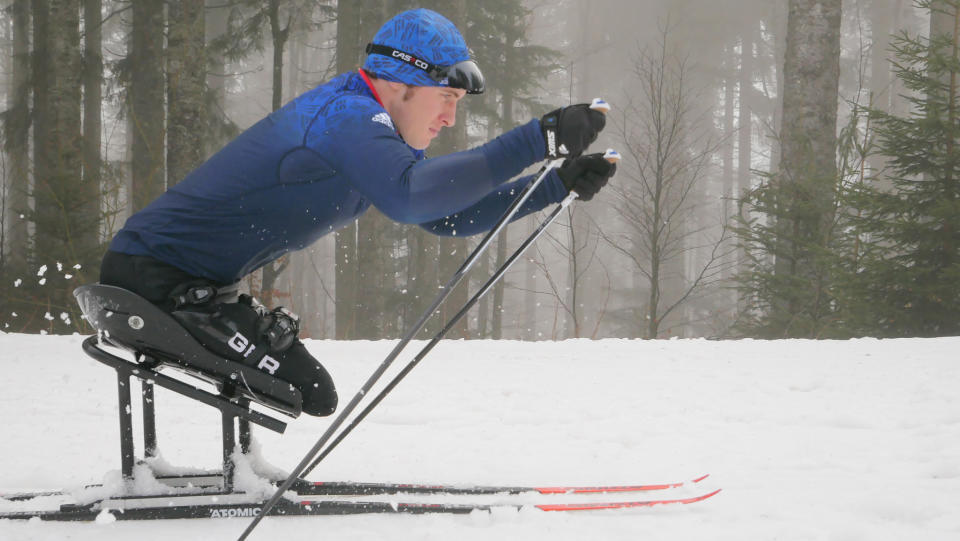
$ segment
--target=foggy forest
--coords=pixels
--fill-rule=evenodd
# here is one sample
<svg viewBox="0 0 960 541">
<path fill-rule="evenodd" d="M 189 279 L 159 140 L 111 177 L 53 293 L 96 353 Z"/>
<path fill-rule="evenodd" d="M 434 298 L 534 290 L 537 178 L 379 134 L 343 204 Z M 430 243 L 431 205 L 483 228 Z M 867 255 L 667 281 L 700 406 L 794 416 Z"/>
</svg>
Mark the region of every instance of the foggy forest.
<svg viewBox="0 0 960 541">
<path fill-rule="evenodd" d="M 65 334 L 89 331 L 70 292 L 96 279 L 109 240 L 130 216 L 251 125 L 308 89 L 362 65 L 365 47 L 384 20 L 405 9 L 426 6 L 457 24 L 486 78 L 486 93 L 461 100 L 455 124 L 427 150 L 432 157 L 470 148 L 560 106 L 603 98 L 612 105 L 606 128 L 590 151 L 616 150 L 623 156 L 616 175 L 596 199 L 572 204 L 488 295 L 449 333 L 447 338 L 533 340 L 696 337 L 823 338 L 960 335 L 960 98 L 960 0 L 479 0 L 473 1 L 337 0 L 13 0 L 0 11 L 0 102 L 3 107 L 0 164 L 0 329 L 6 332 Z M 318 339 L 398 338 L 415 322 L 481 237 L 435 237 L 415 226 L 396 224 L 372 208 L 354 224 L 268 265 L 244 280 L 241 287 L 269 306 L 285 305 L 301 317 L 301 337 Z M 432 337 L 538 225 L 540 214 L 510 223 L 422 333 Z"/>
</svg>

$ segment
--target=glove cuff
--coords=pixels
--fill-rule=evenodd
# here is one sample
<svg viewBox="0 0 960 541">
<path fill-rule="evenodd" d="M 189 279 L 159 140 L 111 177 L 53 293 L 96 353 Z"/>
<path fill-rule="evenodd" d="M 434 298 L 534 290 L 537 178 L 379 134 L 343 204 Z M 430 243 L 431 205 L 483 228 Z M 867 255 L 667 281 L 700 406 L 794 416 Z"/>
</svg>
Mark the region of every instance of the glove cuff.
<svg viewBox="0 0 960 541">
<path fill-rule="evenodd" d="M 542 117 L 540 123 L 546 145 L 546 157 L 550 159 L 555 159 L 560 156 L 560 146 L 558 129 L 559 125 L 559 110 L 547 114 Z"/>
</svg>

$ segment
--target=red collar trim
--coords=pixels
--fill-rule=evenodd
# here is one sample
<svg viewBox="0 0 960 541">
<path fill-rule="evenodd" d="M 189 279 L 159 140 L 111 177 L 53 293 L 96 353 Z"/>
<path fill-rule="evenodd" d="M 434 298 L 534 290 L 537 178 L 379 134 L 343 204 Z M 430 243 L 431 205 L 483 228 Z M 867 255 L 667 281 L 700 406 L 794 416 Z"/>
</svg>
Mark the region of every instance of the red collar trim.
<svg viewBox="0 0 960 541">
<path fill-rule="evenodd" d="M 383 103 L 376 90 L 374 86 L 367 75 L 362 68 L 358 70 L 358 71 L 361 76 L 365 82 L 375 98 L 379 104 L 383 107 Z"/>
</svg>

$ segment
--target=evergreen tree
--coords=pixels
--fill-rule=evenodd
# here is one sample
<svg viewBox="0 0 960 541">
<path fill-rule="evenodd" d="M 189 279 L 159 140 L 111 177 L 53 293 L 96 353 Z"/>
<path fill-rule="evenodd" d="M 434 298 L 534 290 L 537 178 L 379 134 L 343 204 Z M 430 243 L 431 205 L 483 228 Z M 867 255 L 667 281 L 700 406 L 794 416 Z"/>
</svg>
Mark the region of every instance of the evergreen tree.
<svg viewBox="0 0 960 541">
<path fill-rule="evenodd" d="M 925 37 L 901 33 L 892 40 L 895 75 L 910 93 L 906 98 L 912 105 L 912 112 L 901 117 L 875 108 L 869 111 L 875 134 L 877 152 L 888 160 L 882 183 L 863 184 L 853 199 L 852 223 L 864 248 L 857 268 L 851 269 L 845 296 L 850 307 L 849 323 L 853 333 L 881 336 L 938 336 L 960 334 L 960 193 L 960 87 L 960 38 L 956 31 L 960 18 L 960 0 L 924 0 L 916 3 L 918 7 L 936 10 L 932 17 L 949 18 L 948 30 Z"/>
</svg>

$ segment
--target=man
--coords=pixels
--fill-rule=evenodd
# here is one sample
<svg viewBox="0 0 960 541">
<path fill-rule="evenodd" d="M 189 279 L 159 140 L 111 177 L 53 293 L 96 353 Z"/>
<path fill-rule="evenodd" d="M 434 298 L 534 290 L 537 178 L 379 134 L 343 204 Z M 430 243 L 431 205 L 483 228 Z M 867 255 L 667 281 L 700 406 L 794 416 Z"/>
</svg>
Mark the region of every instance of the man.
<svg viewBox="0 0 960 541">
<path fill-rule="evenodd" d="M 130 218 L 112 242 L 101 266 L 101 283 L 126 288 L 169 311 L 205 347 L 226 358 L 260 367 L 297 387 L 303 395 L 303 411 L 313 415 L 330 415 L 338 402 L 331 377 L 297 339 L 297 317 L 281 308 L 268 311 L 248 296 L 236 294 L 239 279 L 291 250 L 301 250 L 322 236 L 351 223 L 372 205 L 394 220 L 419 225 L 438 235 L 469 235 L 488 230 L 504 212 L 515 192 L 531 178 L 504 184 L 532 163 L 563 154 L 573 157 L 538 188 L 520 214 L 530 213 L 563 199 L 574 188 L 583 200 L 590 199 L 616 171 L 598 155 L 579 157 L 604 126 L 604 116 L 582 104 L 563 108 L 508 132 L 478 148 L 428 160 L 423 152 L 444 127 L 455 125 L 457 103 L 467 94 L 480 94 L 485 80 L 453 23 L 433 11 L 421 9 L 401 13 L 383 25 L 371 42 L 363 69 L 340 76 L 304 94 L 254 125 L 148 206 Z M 261 362 L 269 354 L 273 362 Z"/>
</svg>

